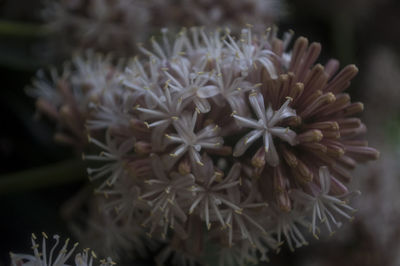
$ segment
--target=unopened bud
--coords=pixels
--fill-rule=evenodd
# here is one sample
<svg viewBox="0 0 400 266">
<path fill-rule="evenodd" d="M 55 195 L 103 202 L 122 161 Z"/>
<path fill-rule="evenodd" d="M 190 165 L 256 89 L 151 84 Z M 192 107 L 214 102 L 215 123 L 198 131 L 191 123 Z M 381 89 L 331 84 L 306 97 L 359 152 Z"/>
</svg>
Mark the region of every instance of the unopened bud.
<svg viewBox="0 0 400 266">
<path fill-rule="evenodd" d="M 150 143 L 143 141 L 139 141 L 134 144 L 134 146 L 135 152 L 141 155 L 145 155 L 149 154 L 152 150 L 152 147 Z"/>
</svg>

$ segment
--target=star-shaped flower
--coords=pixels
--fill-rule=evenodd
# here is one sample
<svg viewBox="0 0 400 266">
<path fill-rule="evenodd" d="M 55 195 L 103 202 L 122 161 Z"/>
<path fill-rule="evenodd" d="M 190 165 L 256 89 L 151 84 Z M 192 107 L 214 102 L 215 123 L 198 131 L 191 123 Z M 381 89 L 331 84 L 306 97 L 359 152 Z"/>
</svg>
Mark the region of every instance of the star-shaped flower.
<svg viewBox="0 0 400 266">
<path fill-rule="evenodd" d="M 275 111 L 269 105 L 267 109 L 265 109 L 264 100 L 262 94 L 253 91 L 249 96 L 250 103 L 258 119 L 257 121 L 251 118 L 240 116 L 234 113 L 233 116 L 239 125 L 240 126 L 254 129 L 239 140 L 234 149 L 233 155 L 237 157 L 242 155 L 249 147 L 254 142 L 259 138 L 262 137 L 264 142 L 264 148 L 266 155 L 266 159 L 269 164 L 274 167 L 279 164 L 279 157 L 273 141 L 273 136 L 276 136 L 292 145 L 295 144 L 296 133 L 291 129 L 278 126 L 280 122 L 289 117 L 296 116 L 296 112 L 288 106 L 292 99 L 288 98 L 285 103 L 281 106 L 279 110 Z"/>
<path fill-rule="evenodd" d="M 332 229 L 331 222 L 338 228 L 343 224 L 335 218 L 334 213 L 351 220 L 354 218 L 346 212 L 355 212 L 356 210 L 347 204 L 347 202 L 342 199 L 346 199 L 353 194 L 359 194 L 359 191 L 352 192 L 337 196 L 329 195 L 331 184 L 331 176 L 327 167 L 322 165 L 319 170 L 319 179 L 320 187 L 314 184 L 310 184 L 311 195 L 297 189 L 290 192 L 291 197 L 298 202 L 300 202 L 311 208 L 312 212 L 312 222 L 311 229 L 314 237 L 318 239 L 317 231 L 319 231 L 316 223 L 317 217 L 321 223 L 325 223 L 328 230 L 331 234 L 335 233 Z"/>
<path fill-rule="evenodd" d="M 194 112 L 193 116 L 187 113 L 185 114 L 173 123 L 175 129 L 178 134 L 166 134 L 166 136 L 171 143 L 176 143 L 181 144 L 169 155 L 177 160 L 188 151 L 191 161 L 201 165 L 204 165 L 201 161 L 200 152 L 202 148 L 211 149 L 215 149 L 220 147 L 223 143 L 223 138 L 218 135 L 218 126 L 211 124 L 196 133 L 194 132 L 197 120 L 198 112 Z"/>
</svg>

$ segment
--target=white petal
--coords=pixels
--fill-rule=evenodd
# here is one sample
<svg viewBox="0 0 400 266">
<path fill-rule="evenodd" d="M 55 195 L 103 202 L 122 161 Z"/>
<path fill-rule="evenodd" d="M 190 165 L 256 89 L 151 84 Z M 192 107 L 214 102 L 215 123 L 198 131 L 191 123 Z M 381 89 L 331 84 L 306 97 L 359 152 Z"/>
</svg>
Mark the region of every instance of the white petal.
<svg viewBox="0 0 400 266">
<path fill-rule="evenodd" d="M 207 98 L 212 97 L 220 93 L 220 91 L 218 87 L 214 85 L 207 85 L 209 86 L 204 86 L 198 89 L 197 92 L 197 96 L 201 98 Z"/>
<path fill-rule="evenodd" d="M 274 167 L 278 166 L 279 164 L 279 157 L 274 144 L 272 138 L 271 134 L 268 134 L 269 144 L 270 145 L 268 150 L 266 153 L 266 160 L 268 163 L 270 165 Z"/>
<path fill-rule="evenodd" d="M 329 168 L 325 166 L 321 166 L 319 170 L 319 174 L 321 189 L 323 194 L 328 194 L 330 189 L 330 182 L 331 184 L 330 174 L 328 169 Z"/>
<path fill-rule="evenodd" d="M 237 157 L 242 155 L 253 142 L 262 135 L 263 131 L 261 130 L 253 130 L 239 140 L 234 149 L 233 156 Z"/>
<path fill-rule="evenodd" d="M 198 98 L 194 98 L 193 102 L 194 102 L 196 106 L 200 111 L 202 113 L 206 113 L 210 111 L 211 107 L 209 103 L 206 99 Z"/>
<path fill-rule="evenodd" d="M 235 118 L 238 125 L 242 127 L 245 127 L 257 129 L 261 128 L 261 126 L 258 122 L 254 120 L 249 118 L 243 117 L 236 115 L 232 116 Z"/>
<path fill-rule="evenodd" d="M 261 93 L 250 93 L 249 98 L 249 100 L 254 111 L 259 119 L 262 119 L 264 124 L 266 124 L 265 109 L 264 101 L 263 97 Z"/>
<path fill-rule="evenodd" d="M 296 144 L 296 133 L 288 128 L 278 127 L 274 127 L 269 129 L 269 132 L 273 135 L 278 137 L 292 145 L 292 146 Z"/>
</svg>

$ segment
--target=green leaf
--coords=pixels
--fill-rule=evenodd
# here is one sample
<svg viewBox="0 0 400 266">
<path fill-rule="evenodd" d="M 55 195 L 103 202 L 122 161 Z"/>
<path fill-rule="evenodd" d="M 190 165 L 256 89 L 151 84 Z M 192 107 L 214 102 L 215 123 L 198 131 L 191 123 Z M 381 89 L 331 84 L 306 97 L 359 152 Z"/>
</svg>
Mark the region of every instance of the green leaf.
<svg viewBox="0 0 400 266">
<path fill-rule="evenodd" d="M 27 170 L 2 176 L 0 176 L 0 195 L 15 193 L 19 193 L 25 191 L 56 186 L 81 180 L 87 177 L 85 169 L 85 164 L 79 160 L 70 160 L 61 162 L 46 166 Z"/>
<path fill-rule="evenodd" d="M 50 31 L 46 27 L 41 24 L 36 24 L 20 22 L 16 22 L 3 20 L 0 20 L 0 35 L 14 36 L 19 37 L 39 37 L 43 36 L 48 35 Z"/>
</svg>

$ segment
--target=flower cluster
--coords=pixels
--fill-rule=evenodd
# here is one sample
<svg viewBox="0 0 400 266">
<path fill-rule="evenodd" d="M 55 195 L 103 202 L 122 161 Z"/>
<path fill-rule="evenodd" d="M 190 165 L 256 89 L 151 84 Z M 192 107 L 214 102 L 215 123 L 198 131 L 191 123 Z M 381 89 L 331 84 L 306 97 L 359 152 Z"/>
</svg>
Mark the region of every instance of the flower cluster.
<svg viewBox="0 0 400 266">
<path fill-rule="evenodd" d="M 232 258 L 239 264 L 267 259 L 268 250 L 278 250 L 285 241 L 290 249 L 307 244 L 303 229 L 308 227 L 317 238 L 323 224 L 331 234 L 336 227 L 340 227 L 342 218 L 351 219 L 354 210 L 347 202 L 356 192 L 350 192 L 346 184 L 352 179 L 350 171 L 360 162 L 378 158 L 378 152 L 361 139 L 367 128 L 355 115 L 363 110 L 362 102 L 352 103 L 348 94 L 344 92 L 358 71 L 354 65 L 347 66 L 338 72 L 339 64 L 335 59 L 324 65 L 316 63 L 321 50 L 320 44 L 308 42 L 304 37 L 298 38 L 290 51 L 289 46 L 293 33 L 286 33 L 280 40 L 275 29 L 269 29 L 263 34 L 253 34 L 251 28 L 244 28 L 238 37 L 219 30 L 209 33 L 203 29 L 193 28 L 189 31 L 183 29 L 171 43 L 167 31 L 162 31 L 161 42 L 151 39 L 151 49 L 140 47 L 145 59 L 136 57 L 127 63 L 125 73 L 120 73 L 120 67 L 108 67 L 102 74 L 94 73 L 90 67 L 75 67 L 80 73 L 86 69 L 95 76 L 81 75 L 86 78 L 93 77 L 92 86 L 85 90 L 78 86 L 82 93 L 76 101 L 85 105 L 89 141 L 99 150 L 86 153 L 83 158 L 95 164 L 87 170 L 92 180 L 99 180 L 97 192 L 107 198 L 103 210 L 118 227 L 139 227 L 152 239 L 168 244 L 156 260 L 162 265 L 172 253 L 172 261 L 178 261 L 183 265 L 202 261 L 205 245 L 211 243 L 219 245 L 220 264 L 231 265 Z M 69 83 L 74 84 L 76 75 L 70 75 Z M 100 65 L 108 65 L 108 61 L 98 61 Z"/>
<path fill-rule="evenodd" d="M 48 238 L 47 233 L 42 233 L 43 237 L 42 244 L 42 248 L 37 242 L 37 238 L 35 234 L 32 234 L 31 240 L 32 244 L 32 248 L 34 253 L 33 255 L 25 254 L 18 254 L 10 253 L 11 259 L 11 266 L 26 266 L 30 265 L 39 266 L 62 266 L 67 265 L 68 260 L 69 261 L 78 245 L 78 243 L 74 244 L 70 250 L 69 247 L 69 239 L 66 240 L 64 244 L 59 246 L 60 242 L 60 238 L 58 235 L 54 235 L 53 238 L 55 240 L 55 244 L 51 248 L 49 254 L 46 245 Z M 74 260 L 74 265 L 79 266 L 92 266 L 97 257 L 93 250 L 88 249 L 84 249 L 81 253 L 76 253 Z M 116 264 L 110 258 L 100 260 L 98 265 L 103 266 L 111 266 Z"/>
<path fill-rule="evenodd" d="M 109 105 L 116 105 L 112 97 L 107 98 L 108 91 L 115 91 L 119 89 L 121 68 L 118 64 L 114 64 L 109 56 L 105 57 L 99 54 L 89 51 L 83 56 L 78 56 L 74 57 L 71 63 L 64 64 L 62 72 L 58 73 L 56 69 L 52 68 L 48 76 L 42 69 L 38 71 L 32 85 L 27 89 L 27 93 L 32 97 L 37 98 L 36 105 L 39 114 L 43 114 L 48 118 L 56 122 L 57 126 L 56 133 L 54 137 L 56 141 L 74 146 L 77 150 L 81 150 L 88 144 L 85 124 L 91 112 L 97 105 L 101 98 L 102 103 L 101 112 L 97 111 L 95 116 L 88 126 L 91 128 L 96 128 L 109 127 L 109 122 L 105 125 L 97 122 L 96 117 L 101 117 L 101 121 L 114 119 L 114 115 L 109 112 L 116 112 L 114 107 L 110 110 Z"/>
</svg>

